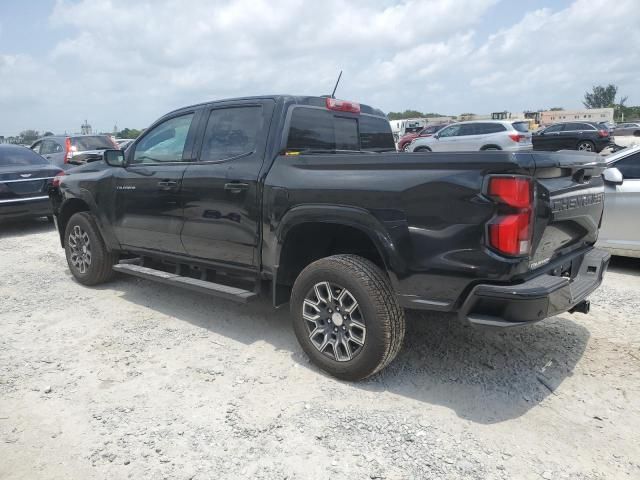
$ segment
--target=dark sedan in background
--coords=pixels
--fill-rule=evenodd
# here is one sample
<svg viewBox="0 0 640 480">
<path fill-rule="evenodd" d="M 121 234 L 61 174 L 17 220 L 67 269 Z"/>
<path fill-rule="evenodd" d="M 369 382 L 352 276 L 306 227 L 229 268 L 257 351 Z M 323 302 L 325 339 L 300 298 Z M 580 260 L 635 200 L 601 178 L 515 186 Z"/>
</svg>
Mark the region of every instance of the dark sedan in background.
<svg viewBox="0 0 640 480">
<path fill-rule="evenodd" d="M 566 149 L 594 152 L 600 152 L 612 143 L 609 130 L 596 123 L 590 122 L 567 122 L 565 123 L 557 123 L 550 126 L 533 134 L 532 141 L 534 150 L 541 150 L 554 151 Z"/>
<path fill-rule="evenodd" d="M 15 145 L 0 145 L 0 221 L 32 217 L 48 217 L 52 220 L 52 213 L 48 195 L 49 190 L 56 175 L 63 171 L 59 168 L 50 164 L 47 160 L 28 148 Z"/>
<path fill-rule="evenodd" d="M 621 123 L 617 124 L 613 130 L 612 134 L 615 136 L 626 136 L 630 135 L 635 136 L 640 136 L 640 122 L 628 122 L 626 123 Z"/>
</svg>

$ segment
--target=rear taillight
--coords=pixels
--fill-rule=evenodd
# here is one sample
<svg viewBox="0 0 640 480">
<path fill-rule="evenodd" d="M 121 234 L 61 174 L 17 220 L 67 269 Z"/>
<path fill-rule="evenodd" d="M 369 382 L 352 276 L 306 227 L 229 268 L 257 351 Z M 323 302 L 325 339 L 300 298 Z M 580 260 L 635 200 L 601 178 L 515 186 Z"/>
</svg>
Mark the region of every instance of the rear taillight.
<svg viewBox="0 0 640 480">
<path fill-rule="evenodd" d="M 327 109 L 337 111 L 355 113 L 359 114 L 361 110 L 359 103 L 342 100 L 326 97 L 326 105 Z"/>
<path fill-rule="evenodd" d="M 515 142 L 519 142 L 525 139 L 526 137 L 526 135 L 520 134 L 509 134 L 509 138 L 513 141 Z"/>
<path fill-rule="evenodd" d="M 531 180 L 525 177 L 511 176 L 496 176 L 489 179 L 488 190 L 487 194 L 499 204 L 500 211 L 499 215 L 493 218 L 488 225 L 488 242 L 490 246 L 501 253 L 508 255 L 528 255 L 531 250 L 533 211 L 533 193 Z"/>
<path fill-rule="evenodd" d="M 65 140 L 65 148 L 64 163 L 69 163 L 69 161 L 72 157 L 73 156 L 72 151 L 71 142 L 70 138 L 67 137 Z"/>
<path fill-rule="evenodd" d="M 64 171 L 62 171 L 57 174 L 54 177 L 52 181 L 52 187 L 56 188 L 59 187 L 62 180 L 62 177 L 66 175 Z"/>
<path fill-rule="evenodd" d="M 599 137 L 604 138 L 608 137 L 609 136 L 609 132 L 606 130 L 598 130 L 598 133 Z"/>
</svg>

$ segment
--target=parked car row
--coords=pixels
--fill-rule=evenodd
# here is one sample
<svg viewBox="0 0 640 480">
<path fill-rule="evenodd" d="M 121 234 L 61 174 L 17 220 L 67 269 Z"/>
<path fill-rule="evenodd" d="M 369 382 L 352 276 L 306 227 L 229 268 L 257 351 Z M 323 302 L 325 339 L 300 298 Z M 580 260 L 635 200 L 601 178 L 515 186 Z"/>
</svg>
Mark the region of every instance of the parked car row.
<svg viewBox="0 0 640 480">
<path fill-rule="evenodd" d="M 532 150 L 554 151 L 568 149 L 592 152 L 600 152 L 612 143 L 610 131 L 603 126 L 592 122 L 573 122 L 557 123 L 533 133 L 529 133 L 529 124 L 525 121 L 506 121 L 486 120 L 453 123 L 447 126 L 438 126 L 428 127 L 420 132 L 405 135 L 398 143 L 398 150 L 410 152 L 429 151 L 467 151 L 500 150 L 515 151 Z"/>
</svg>

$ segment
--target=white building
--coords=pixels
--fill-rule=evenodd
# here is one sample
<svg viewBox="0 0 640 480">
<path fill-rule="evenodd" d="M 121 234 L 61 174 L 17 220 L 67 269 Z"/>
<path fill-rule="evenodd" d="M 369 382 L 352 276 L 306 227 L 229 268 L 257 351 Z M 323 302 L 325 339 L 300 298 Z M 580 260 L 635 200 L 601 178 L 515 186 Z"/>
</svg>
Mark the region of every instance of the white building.
<svg viewBox="0 0 640 480">
<path fill-rule="evenodd" d="M 613 122 L 614 116 L 614 108 L 601 108 L 599 109 L 567 110 L 547 111 L 541 111 L 541 124 L 545 125 L 554 123 L 581 120 L 581 121 L 602 122 Z"/>
</svg>

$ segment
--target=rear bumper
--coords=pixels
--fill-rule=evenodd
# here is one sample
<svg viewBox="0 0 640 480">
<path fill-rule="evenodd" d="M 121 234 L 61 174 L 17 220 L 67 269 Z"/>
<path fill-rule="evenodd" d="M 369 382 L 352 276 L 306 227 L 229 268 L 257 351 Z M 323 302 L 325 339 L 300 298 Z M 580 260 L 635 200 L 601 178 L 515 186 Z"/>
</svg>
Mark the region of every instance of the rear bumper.
<svg viewBox="0 0 640 480">
<path fill-rule="evenodd" d="M 503 327 L 521 325 L 538 321 L 570 310 L 577 306 L 579 308 L 584 306 L 583 302 L 601 283 L 610 259 L 610 254 L 604 250 L 592 249 L 574 264 L 579 272 L 572 278 L 544 274 L 517 285 L 495 285 L 481 284 L 474 287 L 459 310 L 459 316 L 462 321 L 478 325 Z"/>
<path fill-rule="evenodd" d="M 0 220 L 5 220 L 29 217 L 48 216 L 52 214 L 52 209 L 48 196 L 38 196 L 38 197 L 19 199 L 0 200 Z"/>
</svg>

